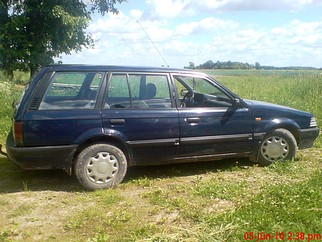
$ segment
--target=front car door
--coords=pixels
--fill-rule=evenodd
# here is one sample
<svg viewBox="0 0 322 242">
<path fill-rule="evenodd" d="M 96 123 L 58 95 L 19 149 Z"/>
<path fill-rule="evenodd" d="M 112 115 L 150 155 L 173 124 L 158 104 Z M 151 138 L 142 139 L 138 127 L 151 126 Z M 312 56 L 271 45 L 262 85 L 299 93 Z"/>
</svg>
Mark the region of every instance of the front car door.
<svg viewBox="0 0 322 242">
<path fill-rule="evenodd" d="M 217 157 L 225 157 L 240 155 L 247 155 L 252 152 L 254 147 L 253 136 L 253 124 L 251 112 L 244 104 L 231 93 L 205 76 L 183 75 L 172 75 L 180 99 L 178 100 L 179 106 L 180 134 L 180 150 L 178 159 L 192 158 L 201 159 L 199 158 L 211 159 Z"/>
</svg>

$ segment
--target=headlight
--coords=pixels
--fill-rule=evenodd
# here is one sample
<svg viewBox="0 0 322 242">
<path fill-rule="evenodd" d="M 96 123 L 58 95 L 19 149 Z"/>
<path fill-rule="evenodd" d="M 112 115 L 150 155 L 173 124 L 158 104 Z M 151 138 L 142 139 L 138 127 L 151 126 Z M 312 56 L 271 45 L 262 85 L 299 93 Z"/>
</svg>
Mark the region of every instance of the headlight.
<svg viewBox="0 0 322 242">
<path fill-rule="evenodd" d="M 316 127 L 317 125 L 316 118 L 314 117 L 312 117 L 310 121 L 310 127 Z"/>
</svg>

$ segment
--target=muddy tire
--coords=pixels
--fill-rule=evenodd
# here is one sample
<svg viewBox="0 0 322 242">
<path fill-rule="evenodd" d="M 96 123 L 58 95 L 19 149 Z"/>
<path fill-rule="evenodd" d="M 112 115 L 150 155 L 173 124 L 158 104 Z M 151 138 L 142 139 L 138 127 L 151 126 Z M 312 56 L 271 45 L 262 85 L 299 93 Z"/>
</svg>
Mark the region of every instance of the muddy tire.
<svg viewBox="0 0 322 242">
<path fill-rule="evenodd" d="M 77 157 L 74 166 L 74 171 L 77 178 L 81 185 L 85 188 L 90 190 L 94 190 L 110 188 L 120 183 L 123 179 L 127 171 L 127 162 L 126 157 L 122 151 L 118 148 L 112 145 L 104 143 L 97 143 L 89 146 L 82 150 Z"/>
</svg>

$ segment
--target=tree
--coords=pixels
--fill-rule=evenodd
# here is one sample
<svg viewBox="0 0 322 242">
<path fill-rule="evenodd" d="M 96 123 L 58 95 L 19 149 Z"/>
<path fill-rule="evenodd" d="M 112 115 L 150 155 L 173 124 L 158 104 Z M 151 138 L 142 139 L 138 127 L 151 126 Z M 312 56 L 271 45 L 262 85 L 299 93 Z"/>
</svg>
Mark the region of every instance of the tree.
<svg viewBox="0 0 322 242">
<path fill-rule="evenodd" d="M 191 69 L 195 69 L 195 65 L 194 62 L 189 62 L 189 66 L 185 66 L 184 68 Z"/>
<path fill-rule="evenodd" d="M 209 60 L 208 61 L 200 65 L 199 66 L 200 69 L 213 69 L 215 65 L 215 63 L 213 61 Z"/>
<path fill-rule="evenodd" d="M 0 68 L 4 70 L 10 77 L 16 69 L 25 71 L 29 70 L 32 77 L 39 67 L 45 65 L 53 63 L 53 59 L 63 53 L 70 54 L 72 50 L 79 51 L 83 48 L 87 48 L 93 45 L 93 41 L 90 35 L 85 32 L 86 27 L 91 19 L 91 14 L 97 11 L 103 15 L 108 12 L 118 13 L 115 4 L 123 2 L 127 0 L 91 0 L 91 5 L 86 5 L 84 0 L 0 0 Z"/>
</svg>

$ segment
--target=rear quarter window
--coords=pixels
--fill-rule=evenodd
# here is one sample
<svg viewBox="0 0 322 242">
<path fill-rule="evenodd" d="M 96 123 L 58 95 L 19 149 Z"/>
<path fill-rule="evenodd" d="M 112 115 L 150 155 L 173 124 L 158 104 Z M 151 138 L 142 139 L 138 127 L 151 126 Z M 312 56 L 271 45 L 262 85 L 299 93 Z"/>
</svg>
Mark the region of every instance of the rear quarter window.
<svg viewBox="0 0 322 242">
<path fill-rule="evenodd" d="M 53 77 L 51 81 L 39 106 L 39 110 L 45 110 L 68 109 L 92 109 L 95 107 L 98 91 L 102 82 L 103 77 L 103 73 L 87 72 L 63 72 L 61 73 L 56 73 Z"/>
</svg>

